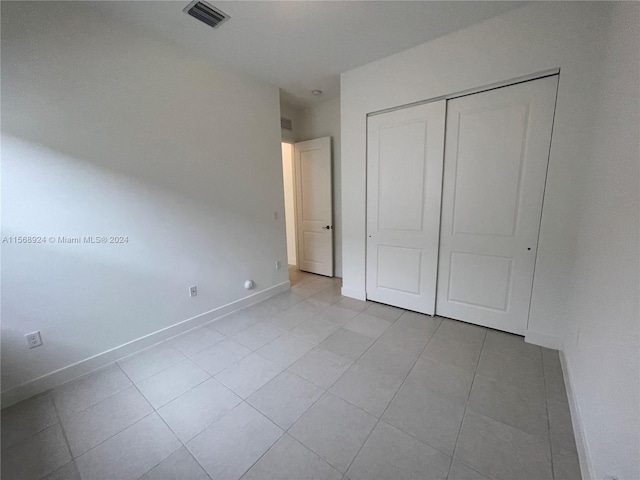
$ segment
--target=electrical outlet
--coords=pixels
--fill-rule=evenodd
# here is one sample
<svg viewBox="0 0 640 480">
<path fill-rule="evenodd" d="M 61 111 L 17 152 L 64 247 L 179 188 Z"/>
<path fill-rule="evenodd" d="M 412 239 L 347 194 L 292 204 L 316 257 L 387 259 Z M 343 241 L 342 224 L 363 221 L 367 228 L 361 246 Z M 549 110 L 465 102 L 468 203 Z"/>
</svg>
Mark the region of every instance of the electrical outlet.
<svg viewBox="0 0 640 480">
<path fill-rule="evenodd" d="M 189 288 L 189 295 L 190 297 L 194 297 L 197 296 L 198 292 L 197 291 L 197 286 L 194 285 Z"/>
<path fill-rule="evenodd" d="M 277 260 L 279 261 L 274 262 L 276 263 L 276 270 L 282 269 L 281 268 L 281 261 Z"/>
<path fill-rule="evenodd" d="M 25 335 L 25 338 L 28 348 L 31 349 L 42 345 L 42 341 L 40 331 L 36 331 Z"/>
</svg>

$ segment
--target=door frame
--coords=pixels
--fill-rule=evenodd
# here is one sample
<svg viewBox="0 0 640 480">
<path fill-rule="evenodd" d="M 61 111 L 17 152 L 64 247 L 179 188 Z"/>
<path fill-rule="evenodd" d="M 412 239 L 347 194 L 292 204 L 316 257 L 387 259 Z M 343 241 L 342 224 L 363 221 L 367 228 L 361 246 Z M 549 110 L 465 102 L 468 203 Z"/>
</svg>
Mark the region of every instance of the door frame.
<svg viewBox="0 0 640 480">
<path fill-rule="evenodd" d="M 553 132 L 555 124 L 555 114 L 557 107 L 557 96 L 560 86 L 560 67 L 534 73 L 499 82 L 424 100 L 425 101 L 414 102 L 367 113 L 365 119 L 365 131 L 367 142 L 369 137 L 368 118 L 374 116 L 416 106 L 445 100 L 447 101 L 466 96 L 480 93 L 554 76 L 558 76 L 558 84 L 554 106 L 554 114 L 551 127 L 551 134 L 550 149 L 553 142 Z M 367 274 L 367 242 L 368 222 L 367 224 L 369 195 L 368 188 L 369 152 L 365 144 L 365 227 L 364 231 L 365 257 L 365 300 L 367 300 L 367 286 L 366 282 Z M 540 220 L 541 224 L 544 211 L 550 154 L 550 150 L 547 157 L 547 169 L 545 175 Z M 538 250 L 536 246 L 531 291 L 532 296 L 538 257 Z M 528 328 L 531 309 L 531 303 L 529 303 L 526 322 Z M 436 266 L 436 290 L 439 274 L 439 259 Z M 442 220 L 442 201 L 440 207 L 440 228 Z M 539 243 L 540 227 L 536 242 Z M 445 109 L 445 120 L 447 113 L 448 109 Z"/>
<path fill-rule="evenodd" d="M 293 195 L 294 223 L 295 248 L 296 262 L 295 268 L 299 271 L 299 250 L 298 227 L 297 225 L 298 221 L 298 211 L 297 188 L 296 161 L 295 163 L 294 145 L 297 143 L 292 140 L 285 140 L 281 140 L 281 144 L 288 144 L 291 148 L 291 167 Z M 286 233 L 286 210 L 285 212 L 284 218 L 285 222 L 285 235 Z M 284 180 L 283 182 L 283 195 L 284 193 Z M 287 263 L 287 269 L 289 268 L 288 261 Z M 283 181 L 284 179 L 284 171 L 283 173 Z"/>
<path fill-rule="evenodd" d="M 517 77 L 507 80 L 469 89 L 420 101 L 401 105 L 389 108 L 373 111 L 366 114 L 366 117 L 378 115 L 410 107 L 443 100 L 450 100 L 461 97 L 491 90 L 510 86 L 526 82 L 540 79 L 556 75 L 560 75 L 561 68 L 555 68 Z"/>
</svg>

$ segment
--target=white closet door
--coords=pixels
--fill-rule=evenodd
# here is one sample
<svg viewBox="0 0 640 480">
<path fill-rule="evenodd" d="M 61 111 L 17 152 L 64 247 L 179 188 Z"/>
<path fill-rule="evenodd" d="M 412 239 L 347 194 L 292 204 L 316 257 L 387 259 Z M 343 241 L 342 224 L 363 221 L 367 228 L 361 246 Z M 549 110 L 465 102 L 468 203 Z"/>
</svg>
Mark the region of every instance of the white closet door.
<svg viewBox="0 0 640 480">
<path fill-rule="evenodd" d="M 445 115 L 445 100 L 369 117 L 368 122 L 367 209 L 367 258 L 366 291 L 368 299 L 432 315 L 434 315 L 437 269 Z"/>
<path fill-rule="evenodd" d="M 554 76 L 455 99 L 448 102 L 438 282 L 436 314 L 522 335 L 525 331 L 527 324 L 555 104 L 558 77 Z"/>
</svg>

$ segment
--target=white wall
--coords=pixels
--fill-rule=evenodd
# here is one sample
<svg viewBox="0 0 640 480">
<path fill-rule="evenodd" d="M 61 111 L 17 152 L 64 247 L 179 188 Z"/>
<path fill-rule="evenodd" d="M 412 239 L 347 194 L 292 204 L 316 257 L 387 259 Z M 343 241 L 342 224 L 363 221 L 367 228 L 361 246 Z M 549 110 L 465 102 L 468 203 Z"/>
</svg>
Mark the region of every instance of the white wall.
<svg viewBox="0 0 640 480">
<path fill-rule="evenodd" d="M 282 141 L 293 143 L 300 141 L 301 135 L 302 122 L 303 108 L 294 106 L 280 99 L 280 116 L 292 120 L 292 130 L 281 129 Z"/>
<path fill-rule="evenodd" d="M 293 145 L 288 143 L 282 143 L 282 162 L 284 186 L 284 201 L 286 228 L 287 256 L 289 265 L 297 265 L 296 227 L 295 194 L 295 190 L 293 168 Z"/>
<path fill-rule="evenodd" d="M 333 183 L 333 207 L 334 217 L 333 221 L 334 247 L 334 265 L 336 277 L 342 277 L 342 218 L 341 145 L 340 110 L 340 100 L 339 95 L 322 103 L 305 108 L 301 116 L 299 141 L 315 139 L 328 136 L 332 137 Z"/>
<path fill-rule="evenodd" d="M 531 341 L 558 348 L 565 344 L 567 365 L 575 386 L 576 402 L 572 414 L 582 411 L 581 422 L 587 447 L 587 479 L 592 471 L 598 479 L 617 473 L 622 478 L 637 478 L 638 349 L 638 246 L 637 221 L 638 217 L 637 126 L 638 66 L 627 58 L 637 54 L 637 16 L 628 17 L 628 10 L 638 5 L 624 7 L 604 2 L 538 2 L 341 75 L 343 234 L 343 293 L 362 298 L 365 294 L 366 113 L 437 97 L 556 68 L 561 68 L 557 104 L 527 337 Z M 613 37 L 609 39 L 608 64 L 603 67 L 612 9 L 623 9 L 613 16 Z M 566 346 L 579 332 L 581 339 L 577 347 Z M 601 76 L 608 82 L 603 90 L 599 90 Z M 595 150 L 593 141 L 601 143 Z"/>
<path fill-rule="evenodd" d="M 89 235 L 128 235 L 128 243 L 119 245 L 14 245 L 2 244 L 2 387 L 4 392 L 95 355 L 247 296 L 242 284 L 247 277 L 256 281 L 256 292 L 287 282 L 287 269 L 275 271 L 274 261 L 286 259 L 279 121 L 279 89 L 208 65 L 186 52 L 100 17 L 88 2 L 11 2 L 2 4 L 2 235 L 82 236 Z M 40 329 L 45 345 L 30 351 L 25 348 L 24 333 Z M 188 286 L 198 285 L 198 297 L 188 298 Z"/>
<path fill-rule="evenodd" d="M 580 215 L 574 268 L 569 296 L 568 322 L 564 337 L 564 353 L 592 462 L 594 477 L 599 479 L 614 475 L 621 479 L 640 479 L 640 321 L 639 317 L 640 227 L 639 169 L 640 95 L 640 3 L 627 2 L 614 5 L 600 90 L 594 101 L 596 108 L 596 122 L 584 181 L 580 186 Z"/>
</svg>

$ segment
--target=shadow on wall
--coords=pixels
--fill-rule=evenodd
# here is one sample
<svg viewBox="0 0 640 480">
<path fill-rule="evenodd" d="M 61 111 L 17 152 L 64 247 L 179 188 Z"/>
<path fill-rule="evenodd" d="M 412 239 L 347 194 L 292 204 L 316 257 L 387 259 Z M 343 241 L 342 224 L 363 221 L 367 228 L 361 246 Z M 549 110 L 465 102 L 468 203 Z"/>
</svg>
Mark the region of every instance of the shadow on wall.
<svg viewBox="0 0 640 480">
<path fill-rule="evenodd" d="M 72 2 L 2 5 L 2 236 L 54 236 L 57 243 L 44 245 L 2 244 L 2 329 L 3 391 L 248 295 L 243 281 L 252 277 L 258 291 L 287 281 L 286 270 L 275 271 L 273 260 L 286 258 L 284 223 L 273 221 L 273 211 L 283 212 L 282 183 L 277 88 L 202 63 L 185 52 L 103 19 L 90 5 Z M 58 244 L 61 237 L 114 236 L 129 237 L 126 244 Z M 40 329 L 44 345 L 32 350 L 25 349 L 24 333 Z M 198 297 L 189 298 L 188 287 L 198 285 Z"/>
<path fill-rule="evenodd" d="M 2 381 L 5 389 L 20 385 L 25 378 L 34 378 L 46 373 L 41 367 L 49 363 L 43 353 L 48 352 L 66 364 L 70 361 L 77 361 L 229 302 L 229 294 L 239 299 L 245 291 L 230 287 L 228 278 L 221 278 L 220 272 L 238 271 L 237 284 L 252 274 L 243 251 L 260 250 L 260 237 L 241 234 L 252 227 L 247 218 L 220 205 L 208 210 L 192 199 L 99 168 L 8 136 L 2 135 L 3 195 L 2 237 L 10 239 L 2 244 Z M 37 349 L 25 350 L 24 333 L 41 330 L 45 344 Z M 198 278 L 199 297 L 193 300 L 187 296 L 188 278 Z M 16 243 L 15 237 L 28 236 L 40 237 L 45 243 Z M 233 245 L 218 236 L 239 235 Z"/>
<path fill-rule="evenodd" d="M 3 269 L 13 273 L 3 277 L 2 382 L 5 391 L 48 372 L 42 366 L 58 361 L 82 360 L 104 350 L 104 344 L 119 345 L 126 343 L 131 335 L 141 336 L 165 317 L 171 324 L 183 319 L 179 314 L 178 302 L 170 310 L 162 307 L 155 292 L 169 296 L 177 287 L 175 280 L 155 273 L 142 271 L 122 265 L 107 265 L 97 256 L 78 257 L 77 249 L 83 245 L 56 245 L 48 249 L 20 245 L 3 248 Z M 26 351 L 25 332 L 40 330 L 44 341 L 43 346 Z M 137 295 L 134 290 L 124 295 L 120 288 L 122 278 L 126 278 L 133 284 L 142 285 Z M 28 249 L 26 256 L 14 256 L 14 248 Z M 113 312 L 116 305 L 119 311 L 105 318 L 101 312 Z M 94 245 L 95 251 L 111 248 L 104 245 Z M 37 270 L 37 264 L 47 264 L 47 270 Z M 102 328 L 96 328 L 96 319 L 102 323 Z M 18 279 L 15 271 L 24 272 Z"/>
</svg>

